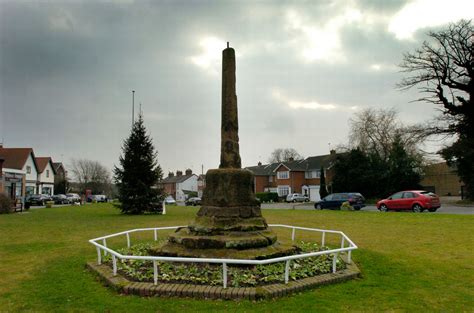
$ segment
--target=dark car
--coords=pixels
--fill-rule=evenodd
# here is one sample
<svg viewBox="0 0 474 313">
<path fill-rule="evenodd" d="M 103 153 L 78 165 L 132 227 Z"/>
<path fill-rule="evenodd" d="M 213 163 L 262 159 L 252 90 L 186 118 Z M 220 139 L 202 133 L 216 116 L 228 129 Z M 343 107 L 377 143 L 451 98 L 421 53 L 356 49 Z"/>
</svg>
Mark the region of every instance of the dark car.
<svg viewBox="0 0 474 313">
<path fill-rule="evenodd" d="M 423 212 L 423 210 L 427 210 L 430 212 L 435 212 L 441 205 L 439 197 L 435 194 L 431 192 L 427 191 L 419 190 L 410 190 L 398 192 L 385 199 L 381 200 L 377 202 L 377 207 L 380 211 L 385 212 L 392 210 L 411 210 L 414 212 Z"/>
<path fill-rule="evenodd" d="M 69 199 L 63 194 L 56 194 L 58 195 L 54 195 L 51 197 L 55 204 L 67 204 L 69 203 Z"/>
<path fill-rule="evenodd" d="M 52 200 L 50 196 L 46 195 L 38 194 L 34 194 L 36 195 L 31 195 L 26 198 L 26 205 L 30 206 L 34 205 L 41 206 L 45 205 L 46 202 Z"/>
<path fill-rule="evenodd" d="M 359 210 L 365 206 L 365 198 L 359 193 L 353 192 L 348 193 L 337 193 L 331 194 L 325 197 L 319 201 L 314 204 L 315 209 L 326 209 L 324 208 L 333 209 L 339 209 L 344 202 L 348 202 L 355 210 Z"/>
<path fill-rule="evenodd" d="M 195 206 L 197 205 L 201 205 L 201 198 L 197 197 L 192 197 L 190 198 L 185 201 L 185 205 L 191 205 Z"/>
</svg>

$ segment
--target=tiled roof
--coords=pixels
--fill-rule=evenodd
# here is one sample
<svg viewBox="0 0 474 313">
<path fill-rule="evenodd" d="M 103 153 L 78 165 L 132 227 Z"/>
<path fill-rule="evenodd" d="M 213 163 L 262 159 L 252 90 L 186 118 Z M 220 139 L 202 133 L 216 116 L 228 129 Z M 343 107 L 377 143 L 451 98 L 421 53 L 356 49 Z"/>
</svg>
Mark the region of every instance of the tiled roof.
<svg viewBox="0 0 474 313">
<path fill-rule="evenodd" d="M 53 167 L 55 170 L 56 171 L 61 167 L 65 168 L 64 167 L 63 164 L 60 162 L 53 162 L 52 165 L 53 163 Z"/>
<path fill-rule="evenodd" d="M 302 160 L 299 160 L 284 162 L 248 167 L 245 168 L 252 171 L 255 176 L 267 176 L 274 175 L 276 170 L 282 165 L 286 167 L 291 171 L 300 171 L 319 170 L 322 165 L 325 169 L 330 168 L 335 160 L 335 155 L 328 154 L 328 155 L 313 156 Z"/>
<path fill-rule="evenodd" d="M 161 180 L 159 183 L 165 184 L 166 183 L 180 183 L 185 181 L 189 178 L 193 176 L 195 176 L 195 174 L 190 174 L 192 175 L 185 175 L 177 176 L 167 177 Z"/>
<path fill-rule="evenodd" d="M 33 150 L 32 148 L 0 148 L 0 157 L 4 159 L 3 168 L 8 168 L 13 169 L 22 170 L 30 154 L 32 154 L 33 158 L 36 168 L 38 167 L 35 160 Z"/>
<path fill-rule="evenodd" d="M 38 168 L 38 173 L 42 173 L 45 169 L 48 163 L 51 162 L 51 158 L 49 157 L 37 157 L 35 158 Z M 53 168 L 54 170 L 54 167 Z"/>
</svg>

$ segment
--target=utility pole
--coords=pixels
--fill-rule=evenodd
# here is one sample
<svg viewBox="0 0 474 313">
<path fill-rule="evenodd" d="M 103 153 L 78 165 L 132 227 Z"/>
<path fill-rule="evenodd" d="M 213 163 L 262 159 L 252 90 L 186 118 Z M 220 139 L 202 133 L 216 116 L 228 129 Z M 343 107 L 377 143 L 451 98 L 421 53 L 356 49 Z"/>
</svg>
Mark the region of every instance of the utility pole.
<svg viewBox="0 0 474 313">
<path fill-rule="evenodd" d="M 134 121 L 134 98 L 135 90 L 132 90 L 132 127 L 133 129 Z"/>
</svg>

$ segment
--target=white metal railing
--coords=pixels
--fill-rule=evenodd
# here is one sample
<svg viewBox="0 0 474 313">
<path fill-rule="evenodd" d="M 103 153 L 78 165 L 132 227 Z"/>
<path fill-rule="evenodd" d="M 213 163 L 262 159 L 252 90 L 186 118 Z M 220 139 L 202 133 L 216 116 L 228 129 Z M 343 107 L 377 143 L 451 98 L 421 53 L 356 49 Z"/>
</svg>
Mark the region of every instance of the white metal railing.
<svg viewBox="0 0 474 313">
<path fill-rule="evenodd" d="M 301 227 L 279 224 L 269 224 L 270 227 L 278 227 L 292 229 L 291 239 L 295 242 L 296 232 L 298 230 L 317 232 L 321 232 L 321 246 L 324 246 L 326 241 L 326 233 L 339 234 L 341 237 L 341 244 L 340 248 L 287 256 L 261 260 L 235 259 L 202 258 L 182 257 L 148 256 L 143 256 L 123 255 L 107 247 L 107 239 L 110 238 L 125 235 L 127 242 L 127 247 L 130 248 L 131 244 L 130 234 L 136 232 L 153 231 L 154 235 L 154 240 L 158 241 L 158 231 L 175 229 L 186 226 L 176 226 L 149 228 L 142 228 L 129 230 L 92 239 L 88 241 L 96 247 L 98 264 L 100 265 L 102 261 L 102 251 L 105 257 L 109 252 L 112 256 L 113 272 L 113 276 L 117 275 L 117 258 L 121 260 L 144 260 L 153 262 L 154 280 L 156 286 L 158 282 L 158 268 L 157 261 L 200 263 L 211 263 L 222 264 L 223 278 L 223 287 L 227 289 L 227 264 L 262 265 L 286 261 L 284 279 L 286 285 L 289 281 L 290 261 L 298 259 L 323 255 L 332 255 L 332 272 L 336 273 L 336 263 L 339 253 L 347 252 L 347 263 L 351 264 L 351 251 L 359 248 L 341 231 L 329 230 Z"/>
</svg>

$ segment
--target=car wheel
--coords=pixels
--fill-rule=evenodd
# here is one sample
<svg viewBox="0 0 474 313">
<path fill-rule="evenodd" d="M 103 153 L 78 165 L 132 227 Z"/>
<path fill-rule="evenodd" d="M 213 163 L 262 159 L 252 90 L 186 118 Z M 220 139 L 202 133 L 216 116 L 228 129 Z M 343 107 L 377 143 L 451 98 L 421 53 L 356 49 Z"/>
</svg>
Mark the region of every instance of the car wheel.
<svg viewBox="0 0 474 313">
<path fill-rule="evenodd" d="M 388 212 L 389 209 L 388 208 L 385 204 L 383 204 L 381 205 L 379 210 L 382 212 Z"/>
<path fill-rule="evenodd" d="M 315 209 L 322 210 L 322 206 L 319 204 L 317 204 L 315 208 Z"/>
<path fill-rule="evenodd" d="M 418 213 L 419 213 L 423 212 L 423 208 L 418 204 L 414 204 L 412 208 L 413 212 Z"/>
</svg>

